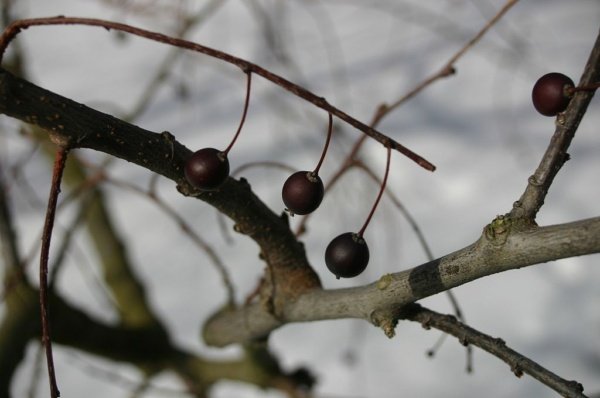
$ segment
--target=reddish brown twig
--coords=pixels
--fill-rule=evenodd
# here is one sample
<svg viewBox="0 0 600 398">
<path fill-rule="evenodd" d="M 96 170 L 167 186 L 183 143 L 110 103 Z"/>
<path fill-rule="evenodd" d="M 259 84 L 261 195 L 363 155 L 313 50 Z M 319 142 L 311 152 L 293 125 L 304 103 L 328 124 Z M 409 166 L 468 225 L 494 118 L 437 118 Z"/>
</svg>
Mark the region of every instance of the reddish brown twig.
<svg viewBox="0 0 600 398">
<path fill-rule="evenodd" d="M 48 270 L 49 252 L 56 210 L 58 196 L 60 192 L 60 185 L 68 153 L 68 149 L 60 146 L 57 150 L 53 170 L 52 182 L 49 196 L 43 232 L 40 258 L 39 289 L 40 308 L 42 328 L 42 342 L 45 348 L 50 387 L 51 398 L 55 398 L 60 396 L 55 374 L 54 364 L 52 350 L 48 303 Z"/>
<path fill-rule="evenodd" d="M 0 62 L 8 45 L 19 32 L 30 27 L 37 26 L 62 25 L 82 25 L 103 27 L 108 30 L 112 29 L 149 39 L 155 41 L 197 52 L 223 61 L 239 67 L 246 73 L 255 73 L 344 121 L 384 145 L 398 151 L 429 171 L 435 171 L 435 166 L 425 159 L 388 136 L 381 133 L 372 127 L 352 117 L 346 113 L 328 103 L 326 99 L 315 94 L 300 86 L 253 63 L 218 50 L 189 41 L 120 23 L 98 19 L 57 16 L 59 17 L 25 19 L 12 22 L 0 37 Z"/>
<path fill-rule="evenodd" d="M 456 52 L 452 55 L 449 59 L 439 70 L 423 80 L 412 89 L 390 104 L 382 104 L 378 106 L 369 125 L 374 129 L 388 115 L 394 110 L 415 96 L 435 82 L 443 78 L 453 75 L 455 72 L 455 63 L 470 49 L 481 40 L 488 31 L 516 4 L 518 0 L 508 0 L 505 4 L 475 35 Z M 363 135 L 357 140 L 339 169 L 333 174 L 325 188 L 328 192 L 333 186 L 348 170 L 354 166 L 357 160 L 357 156 L 367 137 Z M 296 234 L 299 235 L 306 231 L 306 225 L 311 215 L 307 215 L 302 219 L 297 228 Z"/>
</svg>

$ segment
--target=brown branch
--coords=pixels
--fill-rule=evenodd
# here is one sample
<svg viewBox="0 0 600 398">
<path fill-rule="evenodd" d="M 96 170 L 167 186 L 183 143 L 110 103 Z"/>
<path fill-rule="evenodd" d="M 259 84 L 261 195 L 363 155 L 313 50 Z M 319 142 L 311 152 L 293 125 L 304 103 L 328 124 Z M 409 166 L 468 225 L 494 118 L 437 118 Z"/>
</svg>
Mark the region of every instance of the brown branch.
<svg viewBox="0 0 600 398">
<path fill-rule="evenodd" d="M 452 316 L 441 314 L 423 307 L 418 304 L 412 304 L 402 310 L 401 319 L 407 319 L 421 323 L 425 329 L 436 328 L 459 339 L 460 343 L 466 346 L 473 345 L 486 351 L 508 364 L 515 375 L 520 378 L 524 373 L 528 374 L 545 385 L 553 389 L 564 397 L 575 398 L 587 397 L 583 394 L 583 387 L 579 382 L 566 380 L 562 378 L 528 358 L 508 347 L 502 339 L 492 337 L 464 324 Z"/>
<path fill-rule="evenodd" d="M 16 21 L 7 27 L 0 38 L 0 61 L 10 42 L 23 30 L 35 26 L 64 25 L 82 25 L 103 27 L 108 30 L 115 30 L 146 38 L 151 40 L 197 52 L 218 59 L 236 66 L 246 73 L 255 73 L 344 121 L 384 145 L 398 151 L 429 171 L 434 171 L 436 166 L 396 141 L 354 118 L 341 110 L 329 104 L 325 98 L 321 97 L 294 83 L 255 64 L 221 51 L 192 42 L 120 23 L 98 19 L 68 17 L 60 16 L 58 17 L 26 19 Z"/>
<path fill-rule="evenodd" d="M 173 135 L 167 132 L 158 134 L 135 126 L 34 85 L 0 68 L 0 112 L 25 122 L 34 124 L 50 132 L 55 141 L 59 141 L 72 148 L 88 148 L 103 152 L 139 165 L 176 182 L 178 190 L 184 195 L 196 197 L 212 205 L 235 222 L 236 231 L 247 235 L 257 243 L 274 273 L 274 278 L 282 288 L 278 300 L 282 302 L 306 290 L 320 285 L 318 277 L 309 265 L 303 247 L 289 229 L 288 225 L 280 216 L 269 209 L 252 191 L 247 181 L 241 178 L 239 182 L 230 177 L 218 191 L 200 192 L 191 187 L 183 175 L 184 163 L 192 152 L 177 141 Z M 280 307 L 281 303 L 275 303 L 275 307 Z"/>
<path fill-rule="evenodd" d="M 181 172 L 184 159 L 191 152 L 169 135 L 153 133 L 128 124 L 42 89 L 0 70 L 0 111 L 19 119 L 35 123 L 51 131 L 54 136 L 77 145 L 103 151 L 139 164 L 179 183 L 181 192 L 195 195 L 210 203 L 233 219 L 240 230 L 256 240 L 276 271 L 278 280 L 301 281 L 295 284 L 280 283 L 296 290 L 285 292 L 280 290 L 279 319 L 261 305 L 252 305 L 239 311 L 219 314 L 207 323 L 206 340 L 215 345 L 224 345 L 264 335 L 283 323 L 282 319 L 293 322 L 350 317 L 369 319 L 371 312 L 375 309 L 406 304 L 478 278 L 507 270 L 556 259 L 600 251 L 597 239 L 590 239 L 600 234 L 600 219 L 592 219 L 559 226 L 539 228 L 528 231 L 510 231 L 509 220 L 496 220 L 486 229 L 488 233 L 474 244 L 454 253 L 410 270 L 382 278 L 387 287 L 383 292 L 374 284 L 347 290 L 322 291 L 309 289 L 319 286 L 317 276 L 310 270 L 303 250 L 282 220 L 264 206 L 243 181 L 228 180 L 222 190 L 206 195 L 197 193 L 188 186 Z M 376 298 L 375 302 L 363 301 L 371 296 Z M 298 298 L 294 301 L 285 300 L 291 296 Z"/>
<path fill-rule="evenodd" d="M 39 273 L 40 285 L 39 291 L 42 332 L 42 342 L 45 348 L 50 387 L 50 394 L 52 398 L 60 397 L 60 392 L 57 385 L 52 350 L 51 333 L 49 320 L 48 289 L 48 267 L 49 253 L 56 209 L 58 196 L 60 192 L 60 186 L 69 148 L 58 146 L 53 171 L 52 181 L 43 232 L 40 259 L 40 269 Z"/>
<path fill-rule="evenodd" d="M 533 175 L 529 178 L 527 187 L 521 197 L 514 205 L 510 215 L 516 218 L 520 218 L 530 222 L 534 222 L 536 215 L 542 206 L 549 189 L 555 177 L 569 157 L 567 151 L 578 127 L 594 94 L 594 91 L 577 91 L 574 95 L 565 111 L 557 116 L 555 132 L 546 151 Z M 579 84 L 579 86 L 585 86 L 600 81 L 600 31 L 598 36 L 591 52 Z"/>
</svg>

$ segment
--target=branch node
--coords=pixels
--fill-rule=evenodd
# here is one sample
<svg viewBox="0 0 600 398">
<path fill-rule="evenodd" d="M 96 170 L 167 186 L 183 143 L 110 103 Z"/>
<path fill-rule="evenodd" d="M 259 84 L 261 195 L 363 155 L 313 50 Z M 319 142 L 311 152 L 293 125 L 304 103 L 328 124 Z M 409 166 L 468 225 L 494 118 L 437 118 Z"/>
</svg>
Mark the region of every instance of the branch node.
<svg viewBox="0 0 600 398">
<path fill-rule="evenodd" d="M 388 288 L 391 283 L 392 283 L 393 279 L 392 275 L 390 274 L 385 274 L 377 281 L 376 285 L 377 289 L 382 290 L 382 291 Z"/>
<path fill-rule="evenodd" d="M 512 218 L 507 215 L 498 215 L 494 220 L 484 228 L 484 235 L 486 239 L 496 245 L 503 245 L 506 241 L 510 232 L 513 222 Z"/>
<path fill-rule="evenodd" d="M 531 175 L 528 179 L 529 186 L 530 185 L 536 187 L 538 187 L 542 186 L 542 182 L 538 181 L 538 180 L 535 175 Z"/>
<path fill-rule="evenodd" d="M 430 314 L 427 314 L 424 320 L 422 321 L 421 322 L 422 327 L 426 330 L 430 330 L 431 328 L 431 324 L 432 318 Z"/>
<path fill-rule="evenodd" d="M 576 391 L 576 392 L 583 393 L 584 389 L 583 385 L 580 383 L 574 380 L 570 380 L 572 381 L 568 381 L 569 388 L 570 388 Z"/>
<path fill-rule="evenodd" d="M 386 336 L 391 339 L 395 336 L 395 328 L 398 322 L 397 318 L 392 311 L 374 311 L 371 316 L 371 320 L 372 324 L 376 326 L 381 328 Z"/>
<path fill-rule="evenodd" d="M 174 135 L 172 134 L 168 131 L 163 131 L 162 133 L 161 131 L 161 136 L 169 145 L 169 152 L 171 152 L 167 155 L 171 161 L 173 161 L 175 153 L 174 145 L 175 139 Z"/>
<path fill-rule="evenodd" d="M 522 367 L 520 364 L 520 359 L 518 359 L 514 362 L 516 363 L 511 364 L 511 370 L 515 375 L 518 378 L 520 378 L 524 375 Z"/>
</svg>

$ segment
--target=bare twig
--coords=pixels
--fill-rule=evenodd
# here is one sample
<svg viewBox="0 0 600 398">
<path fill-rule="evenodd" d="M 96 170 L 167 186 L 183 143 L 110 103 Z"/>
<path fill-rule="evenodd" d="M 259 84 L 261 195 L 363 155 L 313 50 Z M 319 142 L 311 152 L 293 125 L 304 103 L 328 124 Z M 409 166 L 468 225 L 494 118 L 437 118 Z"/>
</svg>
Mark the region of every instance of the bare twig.
<svg viewBox="0 0 600 398">
<path fill-rule="evenodd" d="M 55 398 L 60 396 L 60 392 L 57 384 L 55 373 L 52 349 L 48 302 L 48 268 L 49 252 L 55 215 L 58 196 L 60 192 L 60 185 L 68 153 L 68 149 L 64 147 L 58 147 L 53 170 L 52 184 L 49 196 L 42 240 L 40 259 L 40 270 L 39 274 L 40 282 L 39 292 L 40 296 L 40 303 L 42 330 L 42 341 L 45 348 L 49 378 L 51 398 Z"/>
<path fill-rule="evenodd" d="M 124 120 L 130 121 L 134 120 L 146 110 L 154 95 L 169 76 L 170 72 L 182 53 L 178 48 L 173 48 L 164 58 L 163 62 L 156 71 L 153 78 L 149 80 L 150 82 L 145 88 L 138 101 L 126 114 L 121 117 Z M 192 28 L 196 28 L 221 7 L 226 3 L 220 0 L 212 0 L 205 3 L 203 7 L 194 15 L 188 15 L 182 16 L 181 20 L 179 21 L 180 25 L 173 35 L 177 37 L 184 37 Z M 153 6 L 152 9 L 155 13 L 158 8 Z M 120 1 L 118 6 L 124 6 Z"/>
<path fill-rule="evenodd" d="M 403 104 L 414 97 L 426 88 L 436 81 L 454 74 L 456 62 L 470 50 L 506 13 L 519 0 L 508 0 L 502 8 L 486 23 L 484 27 L 454 54 L 444 65 L 440 70 L 426 78 L 405 94 L 390 104 L 380 104 L 375 111 L 372 119 L 369 125 L 374 128 L 389 114 Z M 343 174 L 344 174 L 352 167 L 367 136 L 361 136 L 356 142 L 346 157 L 346 159 L 334 174 L 326 185 L 325 190 L 330 190 Z M 297 236 L 305 231 L 310 215 L 303 217 L 296 230 Z"/>
<path fill-rule="evenodd" d="M 7 27 L 0 38 L 0 60 L 9 44 L 19 32 L 30 27 L 37 26 L 62 25 L 82 25 L 103 27 L 108 30 L 113 29 L 146 38 L 155 41 L 201 53 L 239 67 L 246 73 L 255 73 L 344 121 L 384 145 L 398 151 L 429 171 L 435 171 L 435 166 L 422 157 L 386 135 L 363 123 L 328 103 L 326 99 L 317 95 L 298 85 L 255 64 L 221 51 L 192 42 L 120 23 L 100 19 L 68 17 L 61 16 L 55 17 L 17 20 Z"/>
<path fill-rule="evenodd" d="M 383 117 L 420 92 L 425 88 L 441 78 L 447 77 L 455 73 L 455 63 L 472 48 L 476 44 L 480 41 L 483 37 L 519 0 L 508 0 L 500 10 L 486 23 L 484 27 L 451 57 L 441 69 L 424 80 L 403 96 L 394 102 L 388 105 L 384 105 L 383 110 L 378 112 L 374 125 L 378 123 Z"/>
<path fill-rule="evenodd" d="M 533 175 L 529 178 L 527 187 L 519 200 L 515 203 L 511 212 L 511 216 L 533 222 L 537 213 L 543 204 L 547 193 L 555 177 L 564 164 L 569 158 L 567 151 L 578 127 L 594 94 L 594 91 L 577 91 L 574 95 L 564 113 L 560 113 L 556 119 L 556 128 L 548 147 Z M 585 86 L 600 81 L 600 32 L 590 54 L 578 87 Z"/>
<path fill-rule="evenodd" d="M 517 377 L 521 377 L 524 373 L 529 375 L 557 392 L 562 396 L 572 398 L 584 398 L 583 387 L 579 382 L 566 380 L 562 378 L 528 358 L 508 347 L 502 339 L 492 337 L 462 323 L 452 316 L 441 314 L 423 307 L 418 304 L 412 304 L 403 310 L 401 318 L 419 322 L 427 329 L 432 327 L 458 338 L 462 345 L 473 345 L 486 351 L 507 363 Z"/>
</svg>

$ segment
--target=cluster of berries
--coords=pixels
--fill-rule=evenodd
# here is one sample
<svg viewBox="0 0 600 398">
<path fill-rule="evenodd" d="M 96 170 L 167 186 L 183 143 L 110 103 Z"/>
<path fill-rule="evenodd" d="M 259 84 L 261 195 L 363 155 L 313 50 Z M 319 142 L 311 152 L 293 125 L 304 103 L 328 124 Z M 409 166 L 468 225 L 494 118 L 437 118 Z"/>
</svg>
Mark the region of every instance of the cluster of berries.
<svg viewBox="0 0 600 398">
<path fill-rule="evenodd" d="M 328 269 L 338 278 L 343 277 L 348 278 L 357 276 L 365 270 L 369 260 L 369 250 L 363 235 L 377 206 L 385 187 L 389 170 L 391 150 L 388 146 L 386 170 L 379 194 L 363 226 L 358 233 L 346 232 L 333 239 L 328 246 L 325 253 L 325 261 Z M 213 148 L 203 148 L 193 153 L 187 160 L 185 166 L 185 177 L 191 185 L 198 189 L 208 191 L 218 189 L 229 176 L 230 168 L 227 154 L 233 146 L 243 126 L 248 108 L 250 92 L 251 72 L 247 72 L 247 92 L 241 121 L 238 129 L 229 146 L 223 151 Z M 292 214 L 305 215 L 311 213 L 317 209 L 323 200 L 325 192 L 324 185 L 318 174 L 328 148 L 332 133 L 332 115 L 329 113 L 329 124 L 325 146 L 315 170 L 304 170 L 293 173 L 285 182 L 282 189 L 282 198 L 288 212 Z M 560 73 L 550 73 L 541 77 L 535 84 L 532 91 L 533 104 L 540 113 L 547 116 L 554 116 L 566 109 L 575 91 L 596 89 L 598 85 L 587 87 L 576 87 L 570 78 Z"/>
<path fill-rule="evenodd" d="M 383 192 L 389 171 L 390 153 L 392 149 L 388 148 L 388 152 L 385 176 L 378 196 L 364 225 L 358 233 L 351 232 L 343 233 L 332 240 L 325 251 L 325 261 L 328 269 L 338 278 L 342 277 L 346 278 L 355 277 L 364 271 L 369 261 L 369 249 L 363 237 L 364 232 L 375 210 Z M 247 112 L 249 100 L 251 73 L 248 72 L 246 99 L 240 125 L 230 145 L 223 151 L 213 148 L 203 148 L 193 153 L 186 161 L 184 171 L 185 177 L 191 185 L 200 190 L 209 191 L 218 189 L 228 178 L 230 170 L 228 155 L 242 128 Z M 314 170 L 304 170 L 293 173 L 285 182 L 282 189 L 282 198 L 288 212 L 292 214 L 305 215 L 311 213 L 317 209 L 323 200 L 325 192 L 324 185 L 319 175 L 319 171 L 325 157 L 331 137 L 333 128 L 333 118 L 329 113 L 329 123 L 326 142 L 318 163 Z"/>
</svg>

